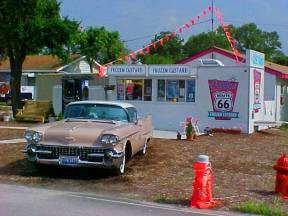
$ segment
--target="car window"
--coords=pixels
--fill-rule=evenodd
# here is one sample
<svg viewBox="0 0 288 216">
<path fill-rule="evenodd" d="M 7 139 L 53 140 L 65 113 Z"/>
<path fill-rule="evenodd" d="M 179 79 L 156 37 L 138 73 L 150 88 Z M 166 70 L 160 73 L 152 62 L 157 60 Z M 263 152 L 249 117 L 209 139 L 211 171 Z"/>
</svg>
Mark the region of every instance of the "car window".
<svg viewBox="0 0 288 216">
<path fill-rule="evenodd" d="M 129 118 L 129 121 L 132 122 L 136 122 L 137 120 L 137 112 L 135 108 L 134 107 L 130 107 L 128 108 L 127 109 L 128 114 Z"/>
<path fill-rule="evenodd" d="M 122 107 L 113 105 L 99 104 L 75 104 L 71 105 L 66 108 L 64 118 L 76 118 L 87 119 L 112 120 L 126 122 L 128 122 L 128 117 L 126 112 Z"/>
</svg>

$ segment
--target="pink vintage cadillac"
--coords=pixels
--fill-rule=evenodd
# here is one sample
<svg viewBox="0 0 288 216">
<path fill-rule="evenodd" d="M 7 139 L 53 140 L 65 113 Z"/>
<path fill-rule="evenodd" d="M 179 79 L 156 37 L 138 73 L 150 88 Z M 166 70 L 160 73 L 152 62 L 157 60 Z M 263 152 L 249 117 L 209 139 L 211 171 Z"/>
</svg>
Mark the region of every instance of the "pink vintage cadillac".
<svg viewBox="0 0 288 216">
<path fill-rule="evenodd" d="M 27 144 L 24 151 L 25 155 L 29 161 L 42 164 L 50 164 L 62 166 L 93 166 L 113 169 L 119 175 L 123 174 L 125 170 L 125 163 L 139 151 L 143 156 L 146 152 L 147 145 L 152 136 L 152 121 L 151 116 L 140 118 L 138 116 L 137 111 L 133 105 L 126 103 L 102 101 L 81 101 L 70 103 L 66 108 L 63 120 L 54 123 L 50 123 L 30 128 L 25 133 L 25 137 Z"/>
</svg>

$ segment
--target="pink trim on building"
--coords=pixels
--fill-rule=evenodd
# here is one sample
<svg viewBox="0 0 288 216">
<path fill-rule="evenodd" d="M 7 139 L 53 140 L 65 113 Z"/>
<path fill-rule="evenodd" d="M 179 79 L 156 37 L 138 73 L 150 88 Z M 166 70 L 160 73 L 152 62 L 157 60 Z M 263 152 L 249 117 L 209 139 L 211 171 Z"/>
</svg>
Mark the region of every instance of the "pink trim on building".
<svg viewBox="0 0 288 216">
<path fill-rule="evenodd" d="M 223 50 L 215 48 L 211 48 L 207 50 L 205 50 L 192 56 L 182 60 L 176 63 L 179 64 L 185 64 L 194 60 L 203 56 L 214 52 L 215 53 L 217 53 L 232 59 L 235 60 L 236 60 L 236 58 L 234 54 L 227 52 L 226 52 Z M 238 58 L 241 62 L 243 59 L 243 58 L 239 56 Z"/>
<path fill-rule="evenodd" d="M 236 60 L 236 59 L 235 55 L 229 52 L 223 51 L 225 50 L 219 49 L 214 47 L 207 50 L 205 50 L 196 54 L 192 56 L 182 60 L 176 63 L 177 64 L 185 64 L 190 62 L 201 57 L 214 52 L 215 53 L 217 53 L 234 60 Z M 284 79 L 288 79 L 288 74 L 284 74 L 278 71 L 272 69 L 268 67 L 265 67 L 265 72 L 269 73 L 280 78 Z M 246 60 L 242 57 L 238 57 L 240 61 Z"/>
<path fill-rule="evenodd" d="M 284 74 L 278 71 L 272 69 L 268 67 L 265 67 L 265 72 L 269 73 L 280 78 L 284 79 L 288 79 L 288 74 Z"/>
</svg>

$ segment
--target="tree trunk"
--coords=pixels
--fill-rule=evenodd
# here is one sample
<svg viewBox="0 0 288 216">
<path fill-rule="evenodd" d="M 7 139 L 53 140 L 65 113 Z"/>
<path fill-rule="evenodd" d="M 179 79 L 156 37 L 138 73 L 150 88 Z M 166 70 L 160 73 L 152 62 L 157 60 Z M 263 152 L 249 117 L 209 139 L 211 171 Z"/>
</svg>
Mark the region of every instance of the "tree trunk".
<svg viewBox="0 0 288 216">
<path fill-rule="evenodd" d="M 90 68 L 90 72 L 92 75 L 93 71 L 93 60 L 88 60 L 89 66 Z"/>
<path fill-rule="evenodd" d="M 22 60 L 18 58 L 13 59 L 13 57 L 9 57 L 10 61 L 11 74 L 10 81 L 10 90 L 12 102 L 13 117 L 15 117 L 16 113 L 17 113 L 17 109 L 20 109 L 21 103 L 20 104 L 21 96 L 21 83 L 22 69 L 22 65 L 24 60 Z"/>
</svg>

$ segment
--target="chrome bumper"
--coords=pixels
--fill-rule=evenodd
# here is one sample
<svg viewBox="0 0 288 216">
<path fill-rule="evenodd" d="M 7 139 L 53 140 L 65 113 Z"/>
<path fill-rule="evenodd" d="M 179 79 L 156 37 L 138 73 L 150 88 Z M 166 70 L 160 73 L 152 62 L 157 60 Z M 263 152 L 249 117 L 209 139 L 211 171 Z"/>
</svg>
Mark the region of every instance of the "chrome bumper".
<svg viewBox="0 0 288 216">
<path fill-rule="evenodd" d="M 61 163 L 60 157 L 56 159 L 46 159 L 40 158 L 36 155 L 39 154 L 51 154 L 51 152 L 49 151 L 37 150 L 34 151 L 34 155 L 33 155 L 26 149 L 22 151 L 27 159 L 31 162 L 40 163 L 38 164 L 56 165 L 60 166 L 79 167 L 95 167 L 108 168 L 119 167 L 122 161 L 124 156 L 124 152 L 120 152 L 118 153 L 111 150 L 106 152 L 107 153 L 95 153 L 89 154 L 89 157 L 93 158 L 97 158 L 98 161 L 93 161 L 81 160 L 78 155 L 78 159 L 76 164 L 71 164 Z"/>
</svg>

